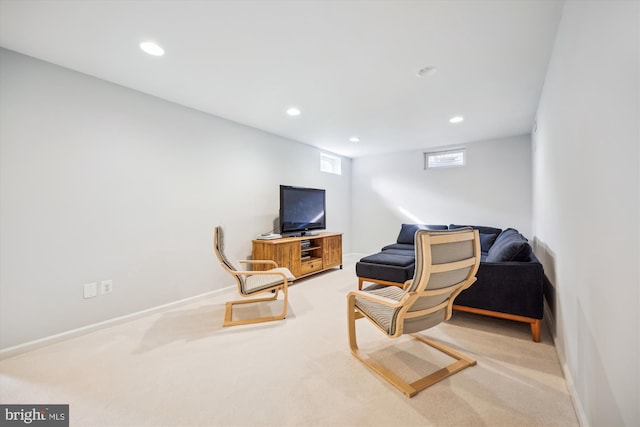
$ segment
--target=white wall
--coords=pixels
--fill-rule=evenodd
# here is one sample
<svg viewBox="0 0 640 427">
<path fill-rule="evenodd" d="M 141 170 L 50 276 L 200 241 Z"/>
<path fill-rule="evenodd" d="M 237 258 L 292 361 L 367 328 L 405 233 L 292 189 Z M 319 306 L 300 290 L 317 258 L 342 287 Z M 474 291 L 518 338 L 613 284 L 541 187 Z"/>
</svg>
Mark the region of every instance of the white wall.
<svg viewBox="0 0 640 427">
<path fill-rule="evenodd" d="M 6 50 L 0 50 L 0 190 L 0 348 L 5 348 L 231 285 L 233 281 L 220 269 L 212 250 L 212 228 L 219 223 L 226 227 L 227 255 L 236 260 L 250 255 L 250 240 L 260 232 L 270 231 L 279 207 L 279 183 L 327 189 L 328 230 L 344 232 L 344 252 L 349 252 L 351 159 L 342 158 L 342 177 L 319 172 L 319 150 L 206 114 Z M 114 280 L 114 293 L 87 300 L 83 300 L 82 284 L 106 279 Z"/>
<path fill-rule="evenodd" d="M 583 2 L 570 0 L 565 6 L 537 115 L 537 130 L 533 136 L 533 171 L 534 193 L 533 229 L 535 237 L 535 249 L 552 283 L 553 334 L 583 425 L 598 426 L 640 426 L 640 370 L 640 316 L 640 224 L 640 151 L 640 84 L 640 8 L 638 1 Z"/>
<path fill-rule="evenodd" d="M 424 152 L 429 150 L 402 152 L 354 159 L 352 163 L 353 171 L 353 248 L 355 252 L 370 253 L 377 251 L 384 245 L 395 242 L 402 223 L 448 224 L 452 223 L 493 226 L 501 228 L 514 227 L 529 238 L 531 234 L 531 147 L 529 134 L 497 140 L 467 143 L 467 166 L 463 167 L 424 170 Z"/>
</svg>

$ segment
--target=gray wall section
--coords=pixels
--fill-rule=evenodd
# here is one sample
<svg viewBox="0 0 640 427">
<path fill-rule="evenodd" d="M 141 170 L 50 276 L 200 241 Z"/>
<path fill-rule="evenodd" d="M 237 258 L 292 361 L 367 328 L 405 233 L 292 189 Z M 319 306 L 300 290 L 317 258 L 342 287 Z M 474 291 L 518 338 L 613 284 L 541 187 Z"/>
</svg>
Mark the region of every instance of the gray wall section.
<svg viewBox="0 0 640 427">
<path fill-rule="evenodd" d="M 543 263 L 552 285 L 552 330 L 582 424 L 593 426 L 640 426 L 640 335 L 640 224 L 640 128 L 640 4 L 636 1 L 583 2 L 568 1 L 565 6 L 537 114 L 537 129 L 533 135 L 533 172 L 534 194 L 533 226 L 536 252 Z"/>
<path fill-rule="evenodd" d="M 531 146 L 529 134 L 499 140 L 481 141 L 456 146 L 467 146 L 467 166 L 424 170 L 424 150 L 394 153 L 380 156 L 353 159 L 353 247 L 355 252 L 368 253 L 377 251 L 383 246 L 396 240 L 401 223 L 452 224 L 450 223 L 493 226 L 501 228 L 514 227 L 527 237 L 531 236 Z"/>
<path fill-rule="evenodd" d="M 250 241 L 256 234 L 271 230 L 279 208 L 279 183 L 327 189 L 328 230 L 344 232 L 344 252 L 349 252 L 351 207 L 351 159 L 342 158 L 342 176 L 320 173 L 318 149 L 187 108 L 7 50 L 0 50 L 0 218 L 0 348 L 5 348 L 232 285 L 233 281 L 221 270 L 212 251 L 212 233 L 214 225 L 225 225 L 228 257 L 239 260 L 251 254 Z M 83 300 L 83 283 L 113 279 L 113 293 Z"/>
</svg>

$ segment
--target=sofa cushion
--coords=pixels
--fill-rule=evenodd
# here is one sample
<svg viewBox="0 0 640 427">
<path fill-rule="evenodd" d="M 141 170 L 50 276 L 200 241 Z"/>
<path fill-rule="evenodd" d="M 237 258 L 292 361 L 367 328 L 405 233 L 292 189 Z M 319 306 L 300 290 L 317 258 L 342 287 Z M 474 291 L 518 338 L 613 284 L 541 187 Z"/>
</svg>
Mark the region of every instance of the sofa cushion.
<svg viewBox="0 0 640 427">
<path fill-rule="evenodd" d="M 392 254 L 406 256 L 413 258 L 415 258 L 415 251 L 413 246 L 411 250 L 399 249 L 392 249 L 394 248 L 383 250 L 382 253 L 387 254 Z"/>
<path fill-rule="evenodd" d="M 402 284 L 413 277 L 415 267 L 414 263 L 404 266 L 400 266 L 380 264 L 361 261 L 356 264 L 356 275 L 361 278 L 367 278 L 398 283 Z"/>
<path fill-rule="evenodd" d="M 481 251 L 485 253 L 488 253 L 490 249 L 494 244 L 499 234 L 495 234 L 481 233 L 479 232 Z"/>
<path fill-rule="evenodd" d="M 401 267 L 405 267 L 414 264 L 415 260 L 413 254 L 410 256 L 395 254 L 386 253 L 386 251 L 367 256 L 361 259 L 360 262 L 370 263 L 377 264 L 389 265 Z"/>
<path fill-rule="evenodd" d="M 412 244 L 405 244 L 396 243 L 384 246 L 381 250 L 384 251 L 391 250 L 389 249 L 403 250 L 412 252 L 412 256 L 413 255 L 415 250 L 415 246 Z"/>
<path fill-rule="evenodd" d="M 398 236 L 397 243 L 402 244 L 407 244 L 414 245 L 414 238 L 416 231 L 420 229 L 435 230 L 447 230 L 447 225 L 437 225 L 415 224 L 402 224 L 400 232 Z"/>
<path fill-rule="evenodd" d="M 542 319 L 544 303 L 543 290 L 544 275 L 542 265 L 538 262 L 508 262 L 506 263 L 485 263 L 481 265 L 476 274 L 477 280 L 474 284 L 460 293 L 455 300 L 455 304 L 458 305 L 537 319 Z"/>
<path fill-rule="evenodd" d="M 495 242 L 488 252 L 486 262 L 526 261 L 528 261 L 532 251 L 527 239 L 516 230 L 511 228 L 509 228 L 501 232 Z"/>
<path fill-rule="evenodd" d="M 450 224 L 448 229 L 454 229 L 466 227 L 471 227 L 479 231 L 480 242 L 481 246 L 481 252 L 487 253 L 496 240 L 499 235 L 502 231 L 502 229 L 492 227 L 484 226 L 460 225 Z"/>
</svg>

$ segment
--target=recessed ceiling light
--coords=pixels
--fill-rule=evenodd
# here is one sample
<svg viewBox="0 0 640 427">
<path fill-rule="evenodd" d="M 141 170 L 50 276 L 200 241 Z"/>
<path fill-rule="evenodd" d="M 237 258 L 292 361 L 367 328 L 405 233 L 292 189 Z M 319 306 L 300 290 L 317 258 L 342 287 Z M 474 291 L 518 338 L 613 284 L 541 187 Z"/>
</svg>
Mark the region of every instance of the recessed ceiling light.
<svg viewBox="0 0 640 427">
<path fill-rule="evenodd" d="M 348 139 L 350 140 L 348 141 L 353 142 L 360 142 L 360 138 L 356 136 L 354 136 Z"/>
<path fill-rule="evenodd" d="M 286 113 L 290 116 L 297 116 L 301 114 L 301 111 L 296 107 L 291 107 L 287 109 Z"/>
<path fill-rule="evenodd" d="M 143 42 L 139 45 L 142 50 L 147 53 L 154 56 L 163 56 L 164 54 L 164 49 L 155 43 L 153 42 L 147 41 L 149 42 Z"/>
<path fill-rule="evenodd" d="M 464 121 L 464 118 L 461 116 L 455 116 L 449 119 L 450 124 L 451 123 L 459 123 Z"/>
<path fill-rule="evenodd" d="M 435 67 L 425 67 L 417 71 L 416 77 L 424 77 L 431 76 L 435 74 L 437 70 Z"/>
</svg>

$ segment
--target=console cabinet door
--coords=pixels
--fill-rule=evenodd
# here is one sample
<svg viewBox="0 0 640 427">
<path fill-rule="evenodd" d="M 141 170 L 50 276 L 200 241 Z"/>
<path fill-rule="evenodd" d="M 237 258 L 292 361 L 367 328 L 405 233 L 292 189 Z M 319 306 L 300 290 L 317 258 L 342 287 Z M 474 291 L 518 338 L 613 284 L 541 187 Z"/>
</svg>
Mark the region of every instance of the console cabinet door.
<svg viewBox="0 0 640 427">
<path fill-rule="evenodd" d="M 280 245 L 275 245 L 275 255 L 274 259 L 279 267 L 285 267 L 289 269 L 295 277 L 299 277 L 302 274 L 301 269 L 301 249 L 300 242 L 291 242 Z"/>
<path fill-rule="evenodd" d="M 342 235 L 337 236 L 325 237 L 323 242 L 324 254 L 324 268 L 328 268 L 336 266 L 342 265 Z"/>
<path fill-rule="evenodd" d="M 295 277 L 301 276 L 301 266 L 300 264 L 301 250 L 299 242 L 291 242 L 276 244 L 272 244 L 268 242 L 257 242 L 253 241 L 253 258 L 257 260 L 272 260 L 276 262 L 279 267 L 285 267 L 289 269 Z M 256 265 L 253 267 L 257 270 L 267 270 L 273 267 L 267 265 L 261 266 Z"/>
</svg>

